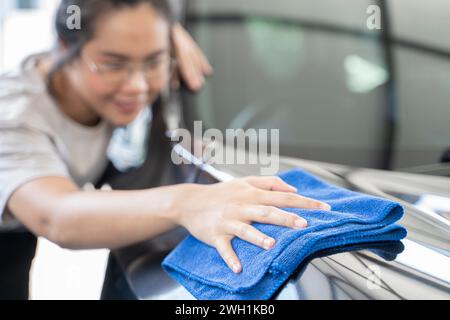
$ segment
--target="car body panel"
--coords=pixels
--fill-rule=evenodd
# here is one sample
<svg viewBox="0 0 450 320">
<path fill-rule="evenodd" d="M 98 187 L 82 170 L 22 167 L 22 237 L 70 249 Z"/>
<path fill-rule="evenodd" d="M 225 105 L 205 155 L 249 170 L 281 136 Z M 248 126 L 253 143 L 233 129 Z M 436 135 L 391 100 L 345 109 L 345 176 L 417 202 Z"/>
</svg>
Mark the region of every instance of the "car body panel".
<svg viewBox="0 0 450 320">
<path fill-rule="evenodd" d="M 285 300 L 300 299 L 450 299 L 450 230 L 447 219 L 432 219 L 429 214 L 414 205 L 386 194 L 388 199 L 400 201 L 405 207 L 405 215 L 400 223 L 408 229 L 408 236 L 403 242 L 404 250 L 397 255 L 393 251 L 393 260 L 389 261 L 367 249 L 353 250 L 335 253 L 313 259 L 303 267 L 302 271 L 290 278 L 273 298 Z M 380 196 L 385 196 L 382 190 L 402 193 L 413 190 L 415 185 L 422 192 L 433 193 L 450 198 L 450 178 L 372 170 L 353 169 L 345 166 L 280 157 L 280 171 L 296 168 L 302 168 L 335 185 Z M 190 293 L 166 274 L 161 267 L 161 262 L 174 247 L 187 236 L 187 232 L 181 229 L 139 246 L 138 254 L 134 253 L 134 258 L 129 258 L 131 251 L 123 250 L 120 260 L 128 281 L 138 299 L 157 299 L 188 300 L 194 298 Z M 209 183 L 223 179 L 259 174 L 258 166 L 234 165 L 203 165 L 204 174 Z M 423 187 L 426 183 L 431 187 L 427 190 Z M 364 185 L 359 181 L 363 177 Z M 385 244 L 379 244 L 383 249 Z"/>
</svg>

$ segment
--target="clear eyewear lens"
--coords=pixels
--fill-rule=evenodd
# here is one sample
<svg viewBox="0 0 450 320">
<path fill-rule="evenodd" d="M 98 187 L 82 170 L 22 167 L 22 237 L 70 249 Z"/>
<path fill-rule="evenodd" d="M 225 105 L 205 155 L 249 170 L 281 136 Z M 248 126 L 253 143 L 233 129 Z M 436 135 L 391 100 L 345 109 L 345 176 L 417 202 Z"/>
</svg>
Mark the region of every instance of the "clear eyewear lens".
<svg viewBox="0 0 450 320">
<path fill-rule="evenodd" d="M 175 65 L 171 59 L 159 63 L 161 64 L 157 66 L 151 66 L 136 68 L 130 65 L 125 68 L 117 70 L 111 70 L 104 72 L 105 80 L 110 83 L 119 85 L 124 83 L 128 81 L 137 71 L 144 75 L 145 80 L 146 79 L 147 83 L 164 78 L 170 78 L 175 70 Z"/>
</svg>

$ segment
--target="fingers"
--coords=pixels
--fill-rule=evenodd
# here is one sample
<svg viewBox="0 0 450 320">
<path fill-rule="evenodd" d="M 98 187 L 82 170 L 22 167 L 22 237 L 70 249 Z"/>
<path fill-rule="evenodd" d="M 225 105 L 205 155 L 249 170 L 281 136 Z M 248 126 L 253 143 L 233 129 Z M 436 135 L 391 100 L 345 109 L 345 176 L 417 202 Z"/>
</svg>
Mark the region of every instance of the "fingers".
<svg viewBox="0 0 450 320">
<path fill-rule="evenodd" d="M 232 247 L 231 243 L 231 239 L 227 238 L 228 237 L 224 237 L 222 238 L 217 240 L 216 243 L 216 248 L 219 254 L 227 265 L 234 273 L 238 273 L 242 272 L 242 267 L 240 262 L 237 256 Z"/>
<path fill-rule="evenodd" d="M 263 249 L 268 250 L 272 249 L 276 244 L 276 240 L 260 231 L 250 224 L 254 222 L 265 224 L 276 225 L 296 229 L 302 229 L 307 227 L 307 221 L 295 214 L 284 211 L 278 208 L 298 208 L 318 210 L 331 210 L 331 206 L 323 202 L 298 195 L 296 188 L 291 186 L 278 177 L 248 177 L 241 180 L 237 183 L 229 185 L 233 187 L 232 191 L 239 195 L 236 199 L 236 204 L 232 201 L 227 203 L 226 210 L 221 212 L 221 220 L 217 236 L 219 240 L 215 241 L 214 243 L 219 253 L 230 269 L 237 273 L 242 272 L 242 266 L 231 244 L 231 240 L 236 236 L 243 240 Z"/>
<path fill-rule="evenodd" d="M 197 55 L 198 62 L 204 75 L 208 76 L 212 75 L 214 71 L 213 68 L 203 52 L 199 46 L 194 42 L 193 41 L 194 48 Z"/>
<path fill-rule="evenodd" d="M 276 241 L 272 238 L 264 234 L 254 227 L 246 223 L 241 222 L 237 221 L 233 221 L 225 227 L 227 232 L 233 235 L 238 237 L 243 240 L 253 244 L 266 250 L 272 249 L 275 245 Z"/>
<path fill-rule="evenodd" d="M 257 188 L 262 189 L 268 191 L 272 191 L 287 192 L 296 193 L 298 190 L 294 187 L 288 184 L 278 177 L 250 177 L 246 179 L 250 184 Z"/>
<path fill-rule="evenodd" d="M 260 204 L 267 206 L 272 206 L 280 208 L 299 208 L 316 210 L 320 210 L 331 211 L 331 206 L 323 202 L 308 198 L 292 193 L 274 192 L 262 191 L 260 198 Z"/>
<path fill-rule="evenodd" d="M 181 50 L 183 51 L 177 51 L 177 58 L 179 69 L 180 74 L 190 89 L 196 91 L 200 90 L 203 86 L 205 81 L 203 75 L 196 65 L 192 60 L 192 52 L 186 49 Z"/>
<path fill-rule="evenodd" d="M 286 227 L 299 230 L 306 228 L 308 224 L 306 220 L 300 217 L 295 214 L 284 211 L 275 207 L 261 206 L 253 206 L 245 209 L 242 213 L 245 220 L 258 223 L 276 225 Z"/>
<path fill-rule="evenodd" d="M 201 49 L 190 35 L 186 32 L 186 39 L 188 43 L 189 41 L 191 48 L 191 58 L 192 62 L 196 67 L 199 73 L 202 77 L 211 75 L 213 73 L 213 69 L 211 65 Z"/>
</svg>

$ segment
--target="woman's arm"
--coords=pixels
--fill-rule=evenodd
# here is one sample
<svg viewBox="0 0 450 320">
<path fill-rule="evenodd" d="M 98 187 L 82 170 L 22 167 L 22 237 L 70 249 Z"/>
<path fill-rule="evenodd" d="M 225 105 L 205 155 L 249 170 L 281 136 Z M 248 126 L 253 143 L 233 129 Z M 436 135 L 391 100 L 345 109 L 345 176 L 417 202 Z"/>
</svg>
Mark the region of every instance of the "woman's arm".
<svg viewBox="0 0 450 320">
<path fill-rule="evenodd" d="M 50 177 L 32 181 L 19 188 L 11 197 L 7 207 L 32 232 L 66 248 L 75 249 L 117 248 L 148 240 L 179 226 L 187 228 L 191 234 L 203 242 L 216 248 L 225 261 L 233 271 L 240 272 L 242 267 L 231 245 L 231 240 L 236 236 L 265 249 L 271 249 L 276 242 L 250 225 L 254 222 L 278 225 L 294 228 L 306 227 L 306 220 L 277 208 L 295 207 L 317 209 L 329 209 L 329 205 L 297 195 L 294 189 L 277 177 L 253 177 L 212 185 L 201 185 L 185 184 L 139 191 L 80 191 L 69 179 Z"/>
</svg>

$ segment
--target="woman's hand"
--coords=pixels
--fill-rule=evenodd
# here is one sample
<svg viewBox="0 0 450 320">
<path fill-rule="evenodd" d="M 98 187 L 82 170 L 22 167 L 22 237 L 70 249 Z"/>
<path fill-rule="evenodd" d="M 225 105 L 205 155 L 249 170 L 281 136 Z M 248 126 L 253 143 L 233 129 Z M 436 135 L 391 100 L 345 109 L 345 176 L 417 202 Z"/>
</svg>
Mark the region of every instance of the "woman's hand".
<svg viewBox="0 0 450 320">
<path fill-rule="evenodd" d="M 180 75 L 191 90 L 196 91 L 200 90 L 203 86 L 205 82 L 205 76 L 209 76 L 213 73 L 213 69 L 204 54 L 192 38 L 180 24 L 174 24 L 172 31 L 172 39 L 174 51 L 178 66 L 178 71 Z"/>
<path fill-rule="evenodd" d="M 295 215 L 279 209 L 280 208 L 298 208 L 330 210 L 330 205 L 300 196 L 296 194 L 297 190 L 277 177 L 250 177 L 219 184 L 206 186 L 192 185 L 184 195 L 183 206 L 177 218 L 179 224 L 185 227 L 194 237 L 207 244 L 216 248 L 230 269 L 237 273 L 242 272 L 242 267 L 238 258 L 231 245 L 231 241 L 236 236 L 257 246 L 269 250 L 276 244 L 274 240 L 250 225 L 254 222 L 283 226 L 295 229 L 301 229 L 307 226 L 306 220 Z"/>
</svg>

